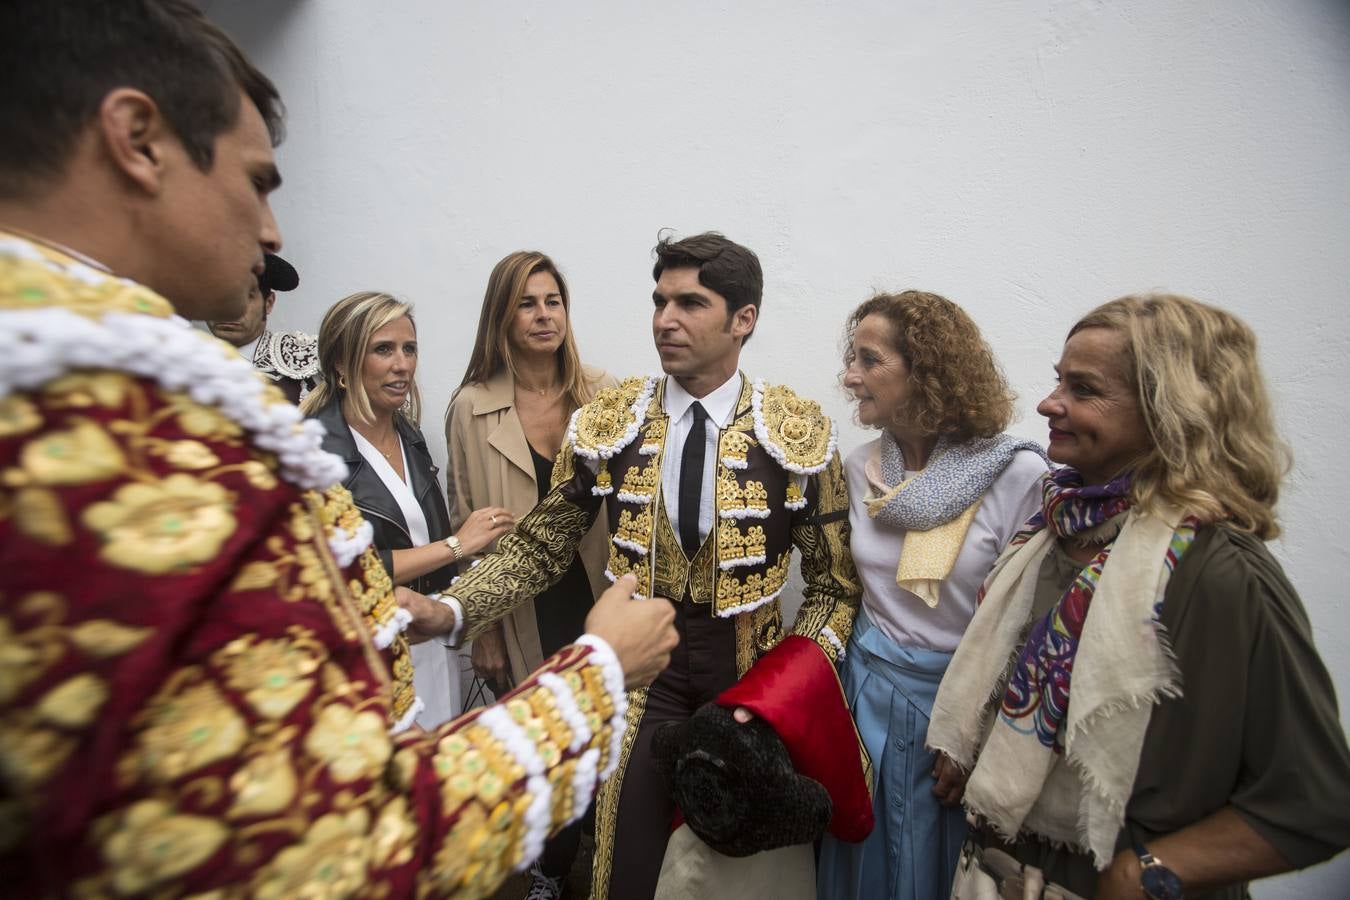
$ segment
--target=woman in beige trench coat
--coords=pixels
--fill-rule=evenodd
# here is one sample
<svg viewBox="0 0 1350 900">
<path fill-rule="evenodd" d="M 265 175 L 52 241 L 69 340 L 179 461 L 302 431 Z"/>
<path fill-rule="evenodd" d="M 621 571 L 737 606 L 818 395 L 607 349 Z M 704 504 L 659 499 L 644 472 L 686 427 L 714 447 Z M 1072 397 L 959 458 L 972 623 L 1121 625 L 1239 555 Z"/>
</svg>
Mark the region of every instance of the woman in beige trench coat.
<svg viewBox="0 0 1350 900">
<path fill-rule="evenodd" d="M 449 459 L 448 487 L 452 523 L 462 522 L 477 506 L 501 506 L 517 517 L 529 511 L 548 491 L 552 468 L 573 411 L 616 381 L 601 370 L 581 364 L 570 322 L 570 299 L 564 278 L 550 258 L 540 252 L 518 251 L 500 260 L 491 273 L 482 305 L 474 351 L 462 382 L 446 412 L 446 437 Z M 499 693 L 538 667 L 543 659 L 581 634 L 586 613 L 607 584 L 604 573 L 608 559 L 608 532 L 603 513 L 581 543 L 577 558 L 559 584 L 519 607 L 498 625 L 475 640 L 471 655 L 475 672 Z M 532 897 L 555 897 L 576 853 L 580 830 L 574 825 L 551 840 L 533 869 Z"/>
</svg>

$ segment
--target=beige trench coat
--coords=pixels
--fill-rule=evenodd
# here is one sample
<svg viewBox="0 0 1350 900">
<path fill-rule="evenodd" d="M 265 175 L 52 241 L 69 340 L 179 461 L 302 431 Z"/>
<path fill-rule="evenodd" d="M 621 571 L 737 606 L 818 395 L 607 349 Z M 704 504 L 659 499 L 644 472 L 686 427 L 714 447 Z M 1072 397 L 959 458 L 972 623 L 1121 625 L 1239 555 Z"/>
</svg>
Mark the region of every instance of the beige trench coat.
<svg viewBox="0 0 1350 900">
<path fill-rule="evenodd" d="M 448 407 L 445 428 L 449 465 L 447 484 L 452 528 L 458 529 L 473 510 L 487 506 L 501 506 L 520 518 L 538 502 L 538 491 L 530 449 L 514 406 L 514 380 L 507 370 L 482 383 L 464 386 Z M 515 608 L 502 622 L 513 682 L 518 683 L 543 662 L 534 604 L 532 599 Z M 608 530 L 603 506 L 598 520 L 580 544 L 579 552 L 596 597 L 609 585 L 603 574 L 608 563 Z M 594 392 L 618 383 L 602 370 L 587 365 L 583 371 Z"/>
</svg>

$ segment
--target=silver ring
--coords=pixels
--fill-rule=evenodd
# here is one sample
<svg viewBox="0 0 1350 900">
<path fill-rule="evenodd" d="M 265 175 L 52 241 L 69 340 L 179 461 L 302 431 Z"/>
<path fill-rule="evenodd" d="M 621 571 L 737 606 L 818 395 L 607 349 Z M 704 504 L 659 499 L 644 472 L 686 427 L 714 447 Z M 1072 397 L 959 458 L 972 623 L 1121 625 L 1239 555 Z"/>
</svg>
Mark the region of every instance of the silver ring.
<svg viewBox="0 0 1350 900">
<path fill-rule="evenodd" d="M 493 526 L 497 525 L 496 524 L 496 519 L 495 515 L 490 515 L 490 521 Z"/>
</svg>

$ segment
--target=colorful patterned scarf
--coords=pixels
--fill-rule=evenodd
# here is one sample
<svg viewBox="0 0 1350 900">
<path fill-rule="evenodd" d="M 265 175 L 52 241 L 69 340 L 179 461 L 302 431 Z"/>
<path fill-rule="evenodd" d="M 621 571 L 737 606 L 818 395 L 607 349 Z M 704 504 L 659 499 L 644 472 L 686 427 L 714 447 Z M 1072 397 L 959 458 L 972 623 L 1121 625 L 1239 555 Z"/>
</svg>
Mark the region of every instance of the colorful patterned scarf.
<svg viewBox="0 0 1350 900">
<path fill-rule="evenodd" d="M 972 771 L 967 790 L 967 805 L 1010 839 L 1023 829 L 1091 852 L 1100 868 L 1109 863 L 1138 765 L 1138 758 L 1153 703 L 1180 690 L 1177 672 L 1157 619 L 1169 577 L 1194 538 L 1196 521 L 1170 509 L 1143 515 L 1130 507 L 1128 475 L 1102 486 L 1083 486 L 1076 471 L 1061 469 L 1046 476 L 1042 510 L 1004 550 L 981 591 L 981 603 L 941 685 L 930 726 L 929 743 Z M 1031 617 L 1038 571 L 1058 537 L 1086 537 L 1109 541 L 1079 573 L 1051 610 L 1035 622 Z"/>
</svg>

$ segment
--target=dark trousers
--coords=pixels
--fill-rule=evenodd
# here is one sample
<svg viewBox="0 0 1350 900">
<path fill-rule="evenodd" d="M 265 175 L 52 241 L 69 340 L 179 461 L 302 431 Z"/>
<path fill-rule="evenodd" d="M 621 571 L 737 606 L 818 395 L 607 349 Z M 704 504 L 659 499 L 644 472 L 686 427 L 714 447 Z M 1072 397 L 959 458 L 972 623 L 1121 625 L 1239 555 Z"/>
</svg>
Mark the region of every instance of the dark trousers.
<svg viewBox="0 0 1350 900">
<path fill-rule="evenodd" d="M 646 706 L 621 783 L 609 892 L 609 900 L 648 900 L 654 894 L 675 811 L 665 784 L 653 764 L 650 747 L 654 730 L 665 723 L 683 721 L 738 680 L 734 620 L 713 618 L 710 605 L 694 604 L 686 600 L 676 606 L 676 626 L 681 638 L 668 667 L 649 688 Z"/>
</svg>

